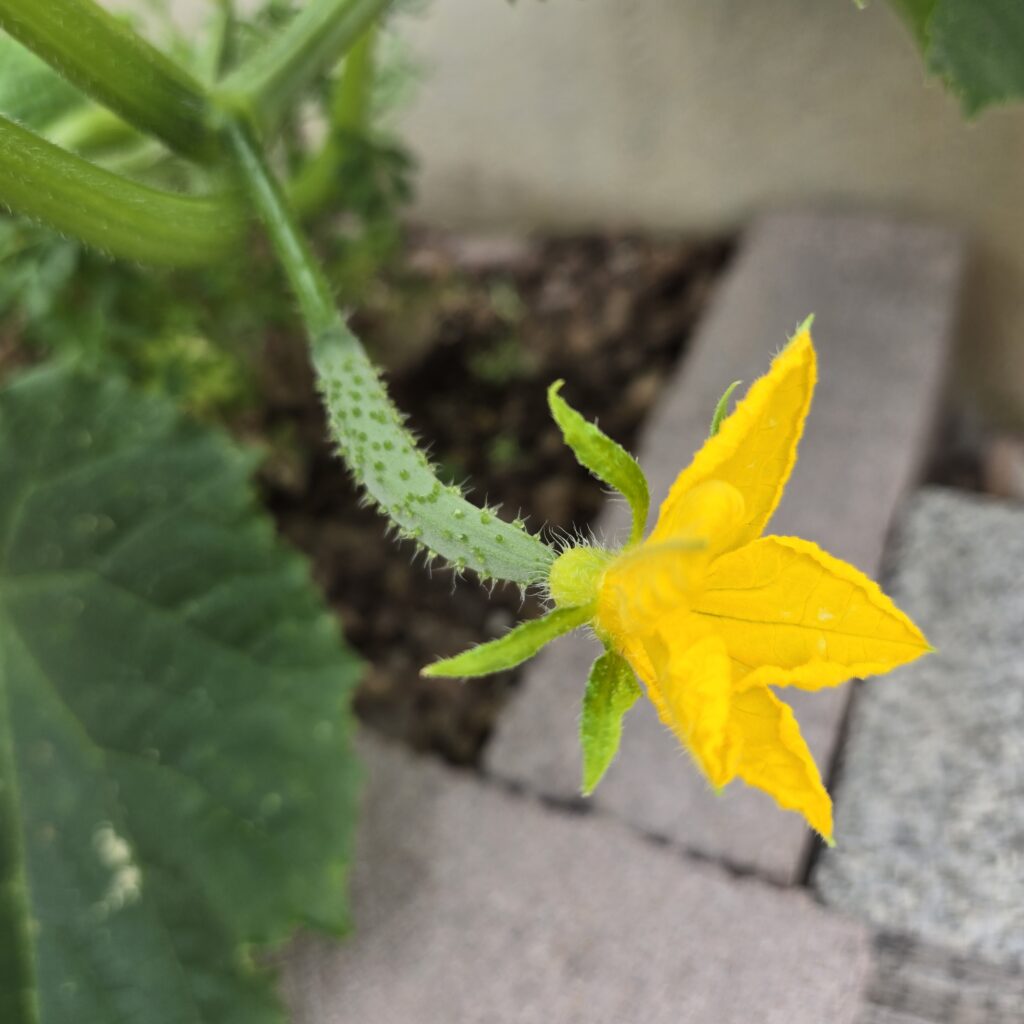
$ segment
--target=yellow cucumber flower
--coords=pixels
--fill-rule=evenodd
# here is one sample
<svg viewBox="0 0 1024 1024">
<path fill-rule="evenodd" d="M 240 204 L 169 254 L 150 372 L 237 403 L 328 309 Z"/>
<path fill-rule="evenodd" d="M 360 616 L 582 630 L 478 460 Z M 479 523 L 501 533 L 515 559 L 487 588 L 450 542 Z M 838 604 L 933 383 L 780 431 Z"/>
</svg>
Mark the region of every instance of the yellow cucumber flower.
<svg viewBox="0 0 1024 1024">
<path fill-rule="evenodd" d="M 782 808 L 797 811 L 828 842 L 832 834 L 832 804 L 791 709 L 771 689 L 788 686 L 814 690 L 889 671 L 932 650 L 919 629 L 867 575 L 798 537 L 762 536 L 790 476 L 816 380 L 816 359 L 808 320 L 728 418 L 723 416 L 730 388 L 716 412 L 709 439 L 668 491 L 651 534 L 642 538 L 648 507 L 646 483 L 632 458 L 563 403 L 556 384 L 550 393 L 553 414 L 582 463 L 629 498 L 635 518 L 632 540 L 620 551 L 581 546 L 563 551 L 552 567 L 548 586 L 556 610 L 496 641 L 427 668 L 428 674 L 479 675 L 522 661 L 559 633 L 588 623 L 607 649 L 592 671 L 583 706 L 584 793 L 592 790 L 616 754 L 623 715 L 639 694 L 638 676 L 659 715 L 717 790 L 737 778 L 772 795 Z"/>
</svg>

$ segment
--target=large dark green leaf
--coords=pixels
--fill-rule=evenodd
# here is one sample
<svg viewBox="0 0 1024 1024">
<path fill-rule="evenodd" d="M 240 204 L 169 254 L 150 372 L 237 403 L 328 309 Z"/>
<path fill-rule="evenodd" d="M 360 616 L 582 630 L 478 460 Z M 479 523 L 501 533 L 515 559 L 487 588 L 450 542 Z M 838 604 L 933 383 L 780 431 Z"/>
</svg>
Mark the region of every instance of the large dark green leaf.
<svg viewBox="0 0 1024 1024">
<path fill-rule="evenodd" d="M 0 393 L 0 1020 L 5 1024 L 262 1024 L 282 1019 L 265 977 L 253 966 L 249 947 L 280 942 L 298 922 L 338 932 L 346 925 L 345 873 L 355 796 L 348 699 L 357 668 L 311 585 L 306 565 L 277 541 L 269 518 L 258 510 L 246 480 L 253 462 L 218 433 L 183 422 L 166 403 L 137 395 L 118 382 L 99 381 L 62 369 L 32 373 Z"/>
</svg>

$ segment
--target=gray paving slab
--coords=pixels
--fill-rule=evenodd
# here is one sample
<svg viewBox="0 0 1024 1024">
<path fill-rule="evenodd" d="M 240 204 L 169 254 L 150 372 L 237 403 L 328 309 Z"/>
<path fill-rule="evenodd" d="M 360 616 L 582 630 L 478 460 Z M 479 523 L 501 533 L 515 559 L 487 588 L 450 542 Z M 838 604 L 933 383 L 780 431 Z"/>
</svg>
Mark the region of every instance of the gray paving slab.
<svg viewBox="0 0 1024 1024">
<path fill-rule="evenodd" d="M 703 440 L 713 408 L 725 385 L 735 378 L 751 379 L 766 370 L 771 356 L 808 312 L 816 312 L 815 337 L 820 356 L 821 379 L 795 473 L 770 530 L 808 537 L 872 574 L 878 571 L 891 521 L 906 491 L 917 480 L 934 423 L 956 318 L 966 252 L 959 235 L 940 228 L 873 217 L 795 212 L 768 216 L 751 230 L 662 406 L 654 413 L 640 451 L 657 502 Z M 622 751 L 594 798 L 597 805 L 644 831 L 663 836 L 682 847 L 786 883 L 800 877 L 811 838 L 799 817 L 778 811 L 768 797 L 735 784 L 721 797 L 713 796 L 644 701 L 627 717 Z M 579 766 L 576 727 L 586 672 L 596 652 L 585 637 L 569 637 L 544 653 L 527 672 L 521 693 L 504 715 L 487 757 L 488 770 L 540 793 L 568 801 L 578 792 Z M 826 766 L 832 759 L 848 699 L 848 687 L 816 694 L 788 693 L 815 757 Z M 603 524 L 608 533 L 622 527 L 622 513 L 616 509 Z"/>
<path fill-rule="evenodd" d="M 937 646 L 938 653 L 857 692 L 836 795 L 840 848 L 823 856 L 813 877 L 823 899 L 882 928 L 904 932 L 950 950 L 996 958 L 1024 958 L 1024 586 L 1024 507 L 950 491 L 926 490 L 915 500 L 899 533 L 892 590 Z"/>
<path fill-rule="evenodd" d="M 802 890 L 784 889 L 685 858 L 605 816 L 575 814 L 376 742 L 363 746 L 369 779 L 353 877 L 355 933 L 343 944 L 303 937 L 287 956 L 283 987 L 295 1024 L 741 1024 L 854 1024 L 869 967 L 869 940 L 864 928 L 825 911 Z"/>
</svg>

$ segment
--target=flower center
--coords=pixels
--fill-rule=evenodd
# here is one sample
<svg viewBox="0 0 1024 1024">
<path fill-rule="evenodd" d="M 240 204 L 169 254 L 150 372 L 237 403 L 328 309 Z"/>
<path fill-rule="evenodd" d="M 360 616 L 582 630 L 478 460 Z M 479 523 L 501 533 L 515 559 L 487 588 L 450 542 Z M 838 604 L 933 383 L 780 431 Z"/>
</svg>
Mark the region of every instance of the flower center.
<svg viewBox="0 0 1024 1024">
<path fill-rule="evenodd" d="M 600 547 L 581 546 L 567 549 L 556 559 L 551 568 L 548 583 L 551 596 L 557 607 L 576 607 L 588 604 L 595 601 L 602 576 L 613 558 L 612 553 Z"/>
</svg>

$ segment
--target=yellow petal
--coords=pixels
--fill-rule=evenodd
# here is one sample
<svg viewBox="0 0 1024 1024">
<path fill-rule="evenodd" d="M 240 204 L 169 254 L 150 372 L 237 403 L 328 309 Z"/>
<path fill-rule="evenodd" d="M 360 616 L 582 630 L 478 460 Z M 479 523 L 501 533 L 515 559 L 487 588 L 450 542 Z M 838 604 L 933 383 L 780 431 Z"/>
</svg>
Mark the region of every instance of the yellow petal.
<svg viewBox="0 0 1024 1024">
<path fill-rule="evenodd" d="M 720 481 L 708 481 L 692 491 L 678 506 L 679 529 L 673 539 L 659 543 L 652 538 L 615 559 L 601 577 L 598 595 L 597 629 L 623 650 L 629 645 L 628 637 L 649 636 L 664 616 L 688 608 L 710 561 L 720 549 L 722 537 L 729 537 L 743 515 L 743 499 L 736 489 Z"/>
<path fill-rule="evenodd" d="M 678 505 L 693 488 L 710 479 L 722 480 L 736 487 L 743 497 L 746 505 L 745 520 L 733 539 L 737 547 L 761 535 L 777 505 L 796 458 L 796 449 L 810 405 L 816 378 L 816 359 L 809 330 L 804 327 L 774 360 L 768 374 L 757 380 L 731 416 L 722 423 L 719 432 L 708 440 L 675 482 L 661 508 L 652 539 L 664 540 L 671 535 Z"/>
<path fill-rule="evenodd" d="M 711 783 L 720 789 L 734 777 L 739 751 L 731 741 L 729 729 L 732 688 L 731 666 L 723 642 L 712 633 L 692 642 L 677 630 L 666 625 L 647 644 L 654 675 L 647 682 L 648 693 L 662 721 L 692 755 Z"/>
<path fill-rule="evenodd" d="M 824 552 L 813 543 L 796 538 L 768 536 L 722 556 L 711 564 L 701 592 L 693 599 L 693 613 L 707 620 L 724 640 L 743 685 L 792 685 L 811 690 L 839 684 L 850 678 L 884 673 L 931 650 L 920 630 L 871 579 L 852 566 Z"/>
<path fill-rule="evenodd" d="M 744 497 L 737 488 L 722 480 L 712 479 L 699 484 L 680 496 L 667 512 L 663 510 L 655 529 L 644 544 L 650 546 L 668 543 L 677 538 L 698 538 L 703 541 L 708 555 L 715 555 L 734 546 L 736 537 L 747 521 Z"/>
<path fill-rule="evenodd" d="M 706 568 L 702 542 L 677 541 L 655 546 L 643 545 L 618 557 L 605 572 L 598 591 L 597 613 L 594 622 L 597 632 L 629 656 L 631 646 L 654 632 L 658 623 L 665 615 L 687 609 Z"/>
<path fill-rule="evenodd" d="M 781 807 L 801 813 L 811 827 L 830 842 L 832 835 L 832 804 L 811 754 L 802 736 L 792 710 L 765 687 L 756 687 L 734 695 L 732 707 L 732 723 L 742 740 L 737 773 L 745 782 L 770 794 Z"/>
</svg>

